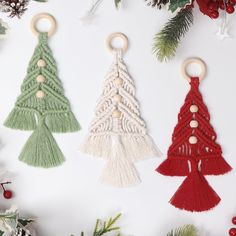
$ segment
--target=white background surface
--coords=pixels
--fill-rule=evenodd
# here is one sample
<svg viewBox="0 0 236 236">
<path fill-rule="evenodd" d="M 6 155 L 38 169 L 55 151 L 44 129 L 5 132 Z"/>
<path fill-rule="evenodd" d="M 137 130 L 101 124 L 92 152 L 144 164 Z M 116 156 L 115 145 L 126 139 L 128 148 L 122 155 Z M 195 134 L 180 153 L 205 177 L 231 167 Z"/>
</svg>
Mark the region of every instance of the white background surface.
<svg viewBox="0 0 236 236">
<path fill-rule="evenodd" d="M 217 30 L 217 23 L 195 11 L 195 23 L 179 48 L 175 59 L 168 63 L 159 63 L 151 53 L 151 45 L 153 36 L 168 19 L 168 13 L 164 11 L 157 11 L 146 6 L 142 0 L 125 0 L 124 8 L 118 12 L 113 8 L 113 1 L 104 1 L 98 12 L 99 17 L 94 25 L 88 27 L 81 25 L 79 18 L 89 8 L 89 1 L 80 0 L 60 1 L 49 0 L 48 4 L 30 3 L 29 9 L 21 20 L 6 18 L 12 28 L 8 38 L 0 42 L 0 74 L 1 78 L 0 95 L 0 120 L 2 124 L 12 108 L 20 91 L 20 86 L 26 73 L 27 66 L 37 41 L 30 31 L 29 23 L 33 15 L 40 12 L 49 12 L 55 16 L 58 22 L 58 31 L 49 41 L 59 68 L 59 76 L 63 83 L 66 96 L 70 99 L 72 108 L 82 127 L 81 132 L 54 135 L 67 159 L 63 166 L 48 170 L 32 168 L 18 161 L 18 156 L 30 133 L 8 129 L 0 125 L 0 135 L 3 145 L 0 154 L 2 168 L 13 171 L 15 197 L 12 201 L 0 200 L 0 205 L 3 210 L 16 202 L 23 216 L 34 216 L 38 218 L 38 236 L 68 236 L 72 233 L 78 236 L 82 229 L 90 236 L 97 217 L 105 218 L 119 212 L 123 214 L 120 224 L 125 234 L 136 236 L 165 236 L 170 228 L 187 223 L 193 223 L 203 230 L 207 236 L 226 236 L 231 224 L 231 218 L 236 212 L 236 203 L 235 172 L 222 176 L 207 178 L 223 201 L 214 210 L 206 213 L 194 214 L 177 210 L 167 203 L 183 180 L 182 178 L 168 178 L 155 173 L 154 169 L 163 161 L 170 142 L 173 129 L 177 121 L 177 115 L 189 87 L 179 74 L 180 63 L 187 57 L 198 56 L 205 60 L 208 66 L 208 76 L 200 87 L 211 114 L 211 121 L 218 134 L 218 141 L 222 146 L 226 160 L 235 167 L 236 120 L 235 105 L 236 98 L 235 53 L 235 39 L 229 39 L 221 42 L 215 34 Z M 115 31 L 125 32 L 130 40 L 130 48 L 124 59 L 137 86 L 137 97 L 140 102 L 142 115 L 146 122 L 151 135 L 164 154 L 162 158 L 144 161 L 137 164 L 143 183 L 135 188 L 117 189 L 103 186 L 97 182 L 105 163 L 101 160 L 81 154 L 78 149 L 86 133 L 93 114 L 95 103 L 101 92 L 101 86 L 105 75 L 112 61 L 112 57 L 105 48 L 104 41 L 108 35 Z M 236 36 L 236 17 L 232 15 L 230 33 Z"/>
</svg>

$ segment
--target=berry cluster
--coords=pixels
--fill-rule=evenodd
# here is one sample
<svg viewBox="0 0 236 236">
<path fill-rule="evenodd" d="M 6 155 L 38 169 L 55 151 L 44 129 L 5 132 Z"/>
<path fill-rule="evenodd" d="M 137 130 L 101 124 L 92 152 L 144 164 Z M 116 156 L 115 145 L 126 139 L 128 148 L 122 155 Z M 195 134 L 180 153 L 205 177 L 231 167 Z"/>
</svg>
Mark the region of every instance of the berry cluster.
<svg viewBox="0 0 236 236">
<path fill-rule="evenodd" d="M 229 231 L 229 235 L 232 236 L 236 236 L 236 228 L 231 228 Z M 232 222 L 235 226 L 236 224 L 236 217 L 235 215 L 232 219 Z"/>
<path fill-rule="evenodd" d="M 224 10 L 229 14 L 235 13 L 234 12 L 235 10 L 236 0 L 226 0 L 228 1 L 223 0 L 219 0 L 213 1 L 215 0 L 210 0 L 208 4 L 207 5 L 208 14 L 211 18 L 215 19 L 219 17 L 219 9 Z"/>
<path fill-rule="evenodd" d="M 11 182 L 3 182 L 5 183 L 0 183 L 1 186 L 3 190 L 3 197 L 6 199 L 11 199 L 13 195 L 13 192 L 10 190 L 6 190 L 4 186 L 4 185 L 11 184 Z"/>
</svg>

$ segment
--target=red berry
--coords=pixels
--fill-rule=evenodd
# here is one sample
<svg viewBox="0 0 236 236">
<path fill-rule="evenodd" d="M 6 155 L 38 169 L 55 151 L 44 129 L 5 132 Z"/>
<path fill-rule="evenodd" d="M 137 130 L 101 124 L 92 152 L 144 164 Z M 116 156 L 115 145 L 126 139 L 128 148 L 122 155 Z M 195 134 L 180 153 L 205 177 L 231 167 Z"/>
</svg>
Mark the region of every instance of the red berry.
<svg viewBox="0 0 236 236">
<path fill-rule="evenodd" d="M 219 7 L 222 11 L 223 10 L 225 9 L 225 5 L 227 5 L 223 2 L 220 2 Z"/>
<path fill-rule="evenodd" d="M 235 215 L 232 219 L 232 222 L 235 226 L 236 224 L 236 217 Z"/>
<path fill-rule="evenodd" d="M 236 6 L 236 0 L 229 0 L 229 3 L 234 6 L 235 4 Z"/>
<path fill-rule="evenodd" d="M 218 2 L 210 1 L 207 5 L 207 9 L 210 11 L 217 10 L 219 7 L 219 3 Z"/>
<path fill-rule="evenodd" d="M 219 12 L 215 10 L 211 12 L 210 15 L 211 18 L 216 19 L 219 17 Z"/>
<path fill-rule="evenodd" d="M 232 236 L 236 236 L 236 228 L 231 228 L 229 231 L 229 235 Z"/>
<path fill-rule="evenodd" d="M 4 190 L 3 195 L 5 199 L 11 199 L 13 194 L 12 191 L 8 190 Z"/>
<path fill-rule="evenodd" d="M 227 13 L 231 14 L 235 11 L 234 6 L 233 6 L 230 4 L 228 4 L 226 8 Z"/>
</svg>

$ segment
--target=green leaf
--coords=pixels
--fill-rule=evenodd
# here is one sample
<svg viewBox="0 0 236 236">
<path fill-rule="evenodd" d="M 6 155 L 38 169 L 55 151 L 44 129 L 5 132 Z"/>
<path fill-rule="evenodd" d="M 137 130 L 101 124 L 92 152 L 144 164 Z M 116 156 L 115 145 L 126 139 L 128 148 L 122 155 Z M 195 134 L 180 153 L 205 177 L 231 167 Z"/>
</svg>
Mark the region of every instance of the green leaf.
<svg viewBox="0 0 236 236">
<path fill-rule="evenodd" d="M 4 232 L 0 230 L 0 236 L 3 236 L 4 234 Z"/>
<path fill-rule="evenodd" d="M 35 0 L 33 1 L 40 2 L 47 2 L 47 0 Z"/>
<path fill-rule="evenodd" d="M 6 34 L 7 28 L 0 23 L 0 35 L 5 35 Z"/>
<path fill-rule="evenodd" d="M 171 230 L 167 235 L 168 236 L 197 236 L 197 228 L 195 226 L 191 225 L 186 225 L 182 227 L 180 227 L 176 229 Z"/>
<path fill-rule="evenodd" d="M 172 13 L 176 11 L 178 9 L 182 9 L 187 5 L 191 3 L 191 0 L 170 0 L 169 11 L 170 9 Z"/>
<path fill-rule="evenodd" d="M 115 5 L 117 9 L 118 9 L 121 2 L 121 0 L 115 0 Z"/>
<path fill-rule="evenodd" d="M 169 20 L 161 31 L 155 35 L 154 40 L 153 49 L 153 53 L 155 54 L 159 61 L 164 62 L 162 61 L 167 61 L 173 57 L 175 56 L 177 48 L 180 42 L 182 37 L 186 34 L 190 27 L 193 23 L 193 15 L 192 10 L 193 9 L 189 8 L 181 11 L 175 16 Z"/>
<path fill-rule="evenodd" d="M 32 219 L 18 219 L 18 223 L 22 226 L 24 226 L 24 227 L 33 222 L 35 221 Z"/>
</svg>

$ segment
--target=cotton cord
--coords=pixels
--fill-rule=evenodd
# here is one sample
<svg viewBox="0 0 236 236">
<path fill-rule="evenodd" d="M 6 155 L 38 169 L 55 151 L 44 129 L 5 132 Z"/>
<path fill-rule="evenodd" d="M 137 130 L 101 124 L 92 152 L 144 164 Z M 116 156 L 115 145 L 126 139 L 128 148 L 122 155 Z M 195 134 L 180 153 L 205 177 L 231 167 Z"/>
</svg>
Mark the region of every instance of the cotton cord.
<svg viewBox="0 0 236 236">
<path fill-rule="evenodd" d="M 127 187 L 135 185 L 139 183 L 140 179 L 133 163 L 150 157 L 160 156 L 160 152 L 157 148 L 148 134 L 145 123 L 141 117 L 138 102 L 135 97 L 135 88 L 133 80 L 130 76 L 122 58 L 122 50 L 116 50 L 115 57 L 115 61 L 112 65 L 105 79 L 103 86 L 103 91 L 102 95 L 98 101 L 95 112 L 95 116 L 91 123 L 88 136 L 87 137 L 81 148 L 83 152 L 88 154 L 101 157 L 109 161 L 102 175 L 101 179 L 104 183 L 118 187 Z"/>
</svg>

